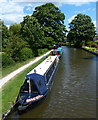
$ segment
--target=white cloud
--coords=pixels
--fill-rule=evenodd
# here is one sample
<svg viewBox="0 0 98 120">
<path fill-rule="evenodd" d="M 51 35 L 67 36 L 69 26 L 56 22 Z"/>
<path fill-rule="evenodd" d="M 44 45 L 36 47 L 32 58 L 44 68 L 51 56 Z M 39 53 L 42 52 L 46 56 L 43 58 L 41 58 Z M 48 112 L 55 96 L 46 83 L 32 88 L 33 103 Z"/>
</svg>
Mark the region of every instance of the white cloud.
<svg viewBox="0 0 98 120">
<path fill-rule="evenodd" d="M 0 2 L 6 2 L 8 0 L 0 0 Z"/>
<path fill-rule="evenodd" d="M 96 9 L 97 8 L 90 8 L 83 10 L 79 11 L 79 10 L 73 12 L 76 13 L 81 13 L 94 11 L 95 13 Z"/>
<path fill-rule="evenodd" d="M 97 0 L 81 0 L 83 1 L 79 0 L 59 0 L 61 1 L 55 0 L 0 0 L 2 2 L 10 1 L 13 2 L 32 2 L 37 3 L 41 2 L 39 3 L 44 2 L 42 3 L 51 2 L 57 2 L 61 4 L 61 3 L 72 4 L 76 6 L 78 6 L 89 3 L 90 2 L 97 2 Z"/>
<path fill-rule="evenodd" d="M 23 10 L 24 7 L 23 6 L 18 4 L 19 3 L 9 2 L 3 2 L 0 4 L 0 8 L 2 8 L 2 12 L 0 9 L 0 14 L 1 12 L 0 17 L 5 23 L 7 25 L 15 23 L 20 23 L 20 21 L 22 21 L 24 15 Z"/>
<path fill-rule="evenodd" d="M 73 15 L 72 17 L 68 19 L 69 24 L 77 15 Z"/>
<path fill-rule="evenodd" d="M 93 21 L 94 26 L 96 27 L 96 21 Z"/>
<path fill-rule="evenodd" d="M 61 3 L 72 4 L 78 6 L 89 3 L 90 2 L 97 2 L 97 0 L 81 0 L 83 1 L 79 0 L 59 0 L 61 1 L 55 0 L 12 0 L 10 1 L 21 2 L 36 2 L 34 3 L 43 2 L 56 2 Z"/>
</svg>

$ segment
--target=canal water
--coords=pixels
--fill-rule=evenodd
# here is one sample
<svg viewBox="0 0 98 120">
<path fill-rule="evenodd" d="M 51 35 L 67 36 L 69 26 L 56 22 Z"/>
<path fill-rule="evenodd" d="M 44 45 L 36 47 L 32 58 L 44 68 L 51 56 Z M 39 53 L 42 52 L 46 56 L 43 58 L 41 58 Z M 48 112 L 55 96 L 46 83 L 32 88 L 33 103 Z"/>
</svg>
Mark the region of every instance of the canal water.
<svg viewBox="0 0 98 120">
<path fill-rule="evenodd" d="M 63 55 L 59 64 L 56 74 L 54 78 L 54 82 L 50 93 L 47 97 L 45 101 L 44 101 L 40 104 L 31 110 L 21 115 L 19 115 L 16 113 L 15 113 L 8 117 L 15 118 L 96 118 L 96 66 L 98 61 L 98 57 L 95 56 L 81 49 L 72 48 L 68 47 L 63 47 Z"/>
</svg>

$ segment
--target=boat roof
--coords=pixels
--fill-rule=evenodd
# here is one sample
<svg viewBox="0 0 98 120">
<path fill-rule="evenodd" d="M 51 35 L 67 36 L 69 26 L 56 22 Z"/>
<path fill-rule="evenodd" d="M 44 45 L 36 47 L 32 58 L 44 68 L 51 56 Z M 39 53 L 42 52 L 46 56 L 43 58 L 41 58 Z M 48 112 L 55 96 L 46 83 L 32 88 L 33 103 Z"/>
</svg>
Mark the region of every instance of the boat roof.
<svg viewBox="0 0 98 120">
<path fill-rule="evenodd" d="M 57 50 L 53 50 L 50 52 L 59 52 Z"/>
<path fill-rule="evenodd" d="M 29 77 L 31 81 L 32 79 L 34 83 L 35 84 L 40 94 L 44 94 L 47 90 L 47 87 L 45 83 L 45 77 L 41 75 L 34 73 L 35 74 L 30 74 L 26 76 L 26 79 L 29 79 Z"/>
<path fill-rule="evenodd" d="M 27 74 L 27 75 L 35 73 L 42 75 L 46 74 L 45 73 L 52 64 L 57 57 L 58 56 L 50 56 L 46 59 L 36 67 L 31 71 Z"/>
<path fill-rule="evenodd" d="M 62 50 L 62 47 L 58 47 L 58 49 Z"/>
</svg>

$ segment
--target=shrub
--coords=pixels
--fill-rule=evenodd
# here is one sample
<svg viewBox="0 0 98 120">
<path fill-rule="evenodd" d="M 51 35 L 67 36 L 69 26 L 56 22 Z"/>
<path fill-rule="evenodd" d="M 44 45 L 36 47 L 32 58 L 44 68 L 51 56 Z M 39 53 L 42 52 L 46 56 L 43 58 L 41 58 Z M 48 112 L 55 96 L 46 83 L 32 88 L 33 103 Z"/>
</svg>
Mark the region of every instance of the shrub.
<svg viewBox="0 0 98 120">
<path fill-rule="evenodd" d="M 88 45 L 86 46 L 93 44 L 93 41 L 89 41 L 85 43 Z"/>
<path fill-rule="evenodd" d="M 44 49 L 38 49 L 38 55 L 41 55 L 47 52 L 49 50 L 46 48 Z"/>
<path fill-rule="evenodd" d="M 34 56 L 32 50 L 29 48 L 25 47 L 21 49 L 20 52 L 20 61 L 24 61 L 28 59 L 28 58 L 32 58 Z"/>
<path fill-rule="evenodd" d="M 2 67 L 6 67 L 10 65 L 15 64 L 14 60 L 6 53 L 2 53 Z"/>
<path fill-rule="evenodd" d="M 95 43 L 98 44 L 98 40 L 96 40 Z"/>
</svg>

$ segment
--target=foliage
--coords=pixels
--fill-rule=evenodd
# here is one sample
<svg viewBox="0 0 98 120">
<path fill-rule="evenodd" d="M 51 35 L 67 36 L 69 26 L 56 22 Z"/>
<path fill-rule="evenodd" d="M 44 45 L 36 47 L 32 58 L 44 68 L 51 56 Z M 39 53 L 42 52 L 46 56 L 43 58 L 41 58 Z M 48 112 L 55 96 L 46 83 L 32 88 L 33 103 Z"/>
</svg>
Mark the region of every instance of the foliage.
<svg viewBox="0 0 98 120">
<path fill-rule="evenodd" d="M 12 25 L 11 25 L 9 29 L 10 35 L 12 34 L 15 35 L 20 35 L 21 29 L 21 24 L 14 24 Z"/>
<path fill-rule="evenodd" d="M 38 49 L 38 55 L 41 55 L 47 52 L 49 50 L 46 48 L 44 49 L 40 48 L 42 49 Z"/>
<path fill-rule="evenodd" d="M 2 53 L 2 67 L 7 67 L 9 65 L 15 64 L 15 63 L 11 57 L 6 53 Z"/>
<path fill-rule="evenodd" d="M 70 42 L 70 43 L 75 45 L 77 47 L 81 47 L 84 42 L 85 44 L 89 41 L 92 41 L 95 35 L 95 28 L 93 23 L 92 22 L 90 17 L 84 14 L 78 14 L 71 22 L 69 25 L 70 30 L 67 36 L 68 42 Z"/>
<path fill-rule="evenodd" d="M 28 59 L 28 58 L 32 58 L 33 56 L 32 50 L 29 48 L 25 47 L 21 49 L 20 52 L 20 61 L 24 61 Z"/>
<path fill-rule="evenodd" d="M 98 46 L 98 40 L 97 40 L 95 42 Z"/>
<path fill-rule="evenodd" d="M 22 37 L 20 37 L 16 35 L 11 35 L 9 38 L 8 45 L 7 43 L 6 52 L 10 55 L 8 56 L 12 57 L 15 62 L 19 61 L 20 59 L 20 50 L 28 44 L 20 38 Z"/>
<path fill-rule="evenodd" d="M 4 22 L 0 20 L 0 36 L 2 36 L 2 50 L 3 52 L 6 47 L 8 41 L 9 33 L 8 29 L 4 24 Z M 0 50 L 1 52 L 1 47 Z"/>
<path fill-rule="evenodd" d="M 21 33 L 23 38 L 27 43 L 28 41 L 28 45 L 29 44 L 31 49 L 33 50 L 31 51 L 34 51 L 36 57 L 38 54 L 38 53 L 37 49 L 43 45 L 44 41 L 44 32 L 43 32 L 41 27 L 39 23 L 38 22 L 38 21 L 35 17 L 27 15 L 26 17 L 25 15 L 23 22 L 21 22 Z"/>
<path fill-rule="evenodd" d="M 46 4 L 36 7 L 34 12 L 32 16 L 36 17 L 38 21 L 41 25 L 45 34 L 45 38 L 46 42 L 45 40 L 45 46 L 47 43 L 47 46 L 49 46 L 53 45 L 53 42 L 58 43 L 58 42 L 62 42 L 63 41 L 65 36 L 66 36 L 66 29 L 64 23 L 65 15 L 62 13 L 61 12 L 58 7 L 57 8 L 54 4 L 50 3 L 46 3 Z"/>
</svg>

